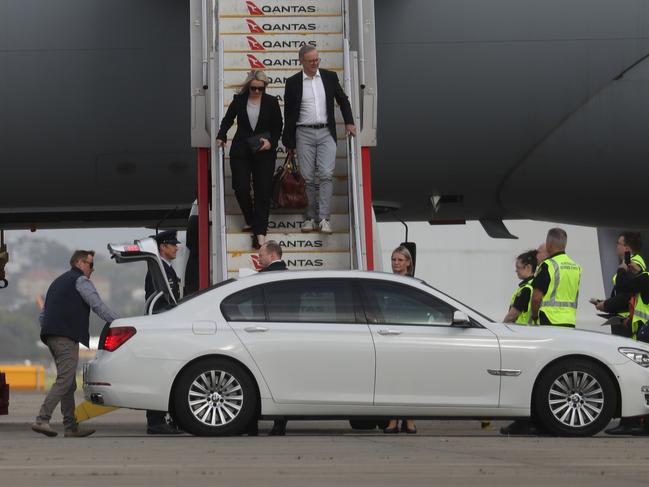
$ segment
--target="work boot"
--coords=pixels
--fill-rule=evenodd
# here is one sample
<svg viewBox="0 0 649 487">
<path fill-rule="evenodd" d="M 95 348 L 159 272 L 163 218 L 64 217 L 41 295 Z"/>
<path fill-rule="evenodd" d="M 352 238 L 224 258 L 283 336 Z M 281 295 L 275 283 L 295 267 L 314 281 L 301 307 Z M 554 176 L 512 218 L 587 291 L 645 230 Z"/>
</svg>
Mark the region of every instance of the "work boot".
<svg viewBox="0 0 649 487">
<path fill-rule="evenodd" d="M 43 421 L 36 421 L 31 425 L 31 429 L 36 432 L 43 434 L 49 437 L 54 437 L 58 435 L 56 431 L 51 428 L 49 422 Z"/>
<path fill-rule="evenodd" d="M 65 429 L 64 433 L 64 437 L 78 437 L 76 438 L 86 437 L 92 435 L 96 430 L 88 428 L 83 428 L 78 425 L 72 428 Z"/>
</svg>

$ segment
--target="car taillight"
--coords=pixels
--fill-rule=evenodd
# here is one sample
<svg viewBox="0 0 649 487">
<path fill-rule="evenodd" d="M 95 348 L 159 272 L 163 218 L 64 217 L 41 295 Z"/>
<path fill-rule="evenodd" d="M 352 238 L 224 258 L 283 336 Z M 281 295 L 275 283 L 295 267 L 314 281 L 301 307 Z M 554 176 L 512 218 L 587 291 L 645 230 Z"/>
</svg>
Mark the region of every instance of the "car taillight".
<svg viewBox="0 0 649 487">
<path fill-rule="evenodd" d="M 135 327 L 125 326 L 109 328 L 103 342 L 103 348 L 100 344 L 100 348 L 110 352 L 114 351 L 133 336 L 135 335 L 136 331 Z"/>
</svg>

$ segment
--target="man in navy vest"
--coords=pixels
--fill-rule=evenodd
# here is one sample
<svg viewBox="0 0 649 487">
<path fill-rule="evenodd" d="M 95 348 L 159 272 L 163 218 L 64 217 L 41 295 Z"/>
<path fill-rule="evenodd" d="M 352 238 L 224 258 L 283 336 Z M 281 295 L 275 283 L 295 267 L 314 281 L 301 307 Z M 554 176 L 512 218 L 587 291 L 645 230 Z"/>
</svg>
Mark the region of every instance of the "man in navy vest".
<svg viewBox="0 0 649 487">
<path fill-rule="evenodd" d="M 60 401 L 63 420 L 65 437 L 85 437 L 95 432 L 91 429 L 81 428 L 76 421 L 74 393 L 76 389 L 76 376 L 79 354 L 79 342 L 89 347 L 89 316 L 91 310 L 104 320 L 110 322 L 119 317 L 103 303 L 93 283 L 89 279 L 94 269 L 94 251 L 76 250 L 70 260 L 71 269 L 54 280 L 47 292 L 44 306 L 39 318 L 41 325 L 41 339 L 48 347 L 55 361 L 57 372 L 56 380 L 43 402 L 36 420 L 31 426 L 34 431 L 52 437 L 58 434 L 49 424 L 54 409 Z"/>
</svg>

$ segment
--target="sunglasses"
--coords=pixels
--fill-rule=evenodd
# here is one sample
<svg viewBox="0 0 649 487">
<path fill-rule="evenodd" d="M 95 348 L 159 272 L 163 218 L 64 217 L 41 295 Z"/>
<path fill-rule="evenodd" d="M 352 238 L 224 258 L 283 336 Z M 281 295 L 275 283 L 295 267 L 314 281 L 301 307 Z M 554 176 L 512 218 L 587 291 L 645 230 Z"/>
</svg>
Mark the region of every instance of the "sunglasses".
<svg viewBox="0 0 649 487">
<path fill-rule="evenodd" d="M 252 91 L 263 92 L 265 89 L 265 87 L 249 86 L 249 90 Z"/>
</svg>

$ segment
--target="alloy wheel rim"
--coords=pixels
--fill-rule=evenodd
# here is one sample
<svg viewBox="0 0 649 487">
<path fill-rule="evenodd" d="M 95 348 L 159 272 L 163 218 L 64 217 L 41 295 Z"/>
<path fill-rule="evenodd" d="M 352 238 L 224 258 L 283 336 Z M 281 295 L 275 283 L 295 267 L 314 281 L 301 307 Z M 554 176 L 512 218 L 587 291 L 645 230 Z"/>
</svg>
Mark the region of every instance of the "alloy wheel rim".
<svg viewBox="0 0 649 487">
<path fill-rule="evenodd" d="M 223 426 L 233 421 L 238 415 L 243 405 L 244 397 L 241 385 L 234 376 L 224 371 L 212 370 L 201 373 L 190 385 L 188 396 L 188 402 L 190 410 L 194 417 L 203 424 L 214 427 Z"/>
<path fill-rule="evenodd" d="M 573 428 L 581 428 L 592 424 L 601 415 L 604 405 L 604 392 L 599 382 L 596 378 L 584 371 L 571 371 L 561 375 L 552 383 L 548 395 L 548 403 L 553 416 L 563 425 Z"/>
</svg>

